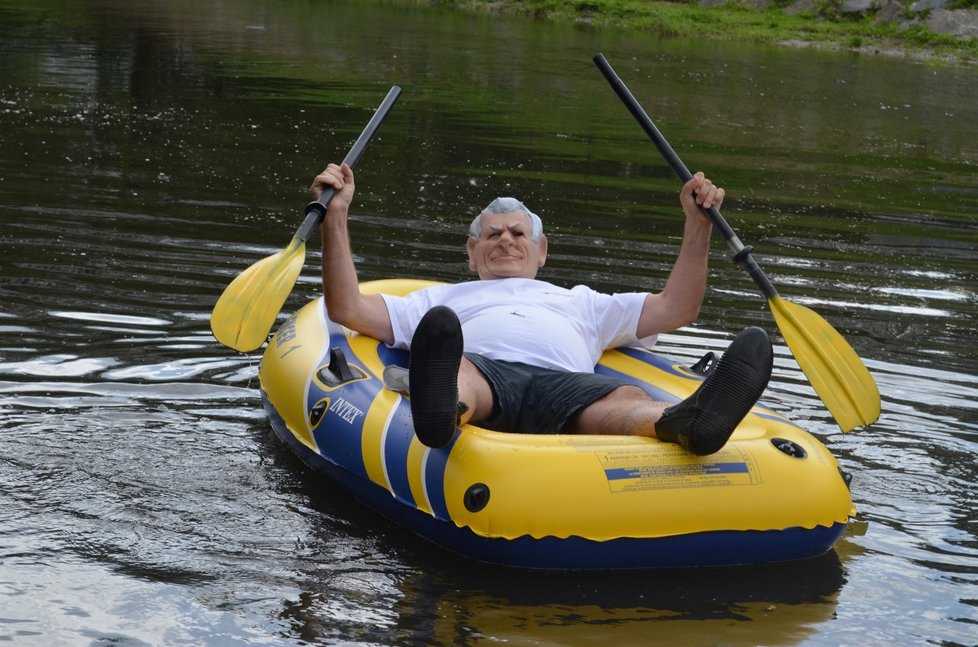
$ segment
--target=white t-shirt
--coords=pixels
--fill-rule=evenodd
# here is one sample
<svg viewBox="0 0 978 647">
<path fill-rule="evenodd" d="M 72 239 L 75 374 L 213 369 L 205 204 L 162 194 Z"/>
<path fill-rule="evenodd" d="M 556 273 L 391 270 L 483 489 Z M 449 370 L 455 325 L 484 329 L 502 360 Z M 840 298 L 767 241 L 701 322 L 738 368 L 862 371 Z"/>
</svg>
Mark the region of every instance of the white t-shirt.
<svg viewBox="0 0 978 647">
<path fill-rule="evenodd" d="M 507 278 L 492 280 L 479 280 L 455 284 L 432 286 L 402 297 L 383 295 L 392 324 L 395 348 L 408 349 L 415 329 L 423 316 L 432 306 L 445 305 L 455 311 L 462 325 L 465 351 L 477 353 L 492 359 L 520 362 L 541 367 L 578 372 L 592 372 L 603 351 L 612 347 L 641 345 L 649 348 L 655 343 L 656 335 L 639 340 L 636 331 L 646 293 L 602 294 L 582 285 L 567 289 L 534 279 Z"/>
</svg>

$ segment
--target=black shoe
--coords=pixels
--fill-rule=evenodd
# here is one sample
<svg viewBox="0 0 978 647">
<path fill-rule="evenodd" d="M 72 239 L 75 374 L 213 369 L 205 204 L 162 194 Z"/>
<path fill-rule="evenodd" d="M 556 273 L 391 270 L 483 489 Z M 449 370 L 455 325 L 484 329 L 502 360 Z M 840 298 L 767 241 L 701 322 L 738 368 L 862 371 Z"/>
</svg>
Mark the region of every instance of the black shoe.
<svg viewBox="0 0 978 647">
<path fill-rule="evenodd" d="M 437 448 L 445 445 L 451 440 L 458 425 L 459 406 L 457 380 L 463 349 L 463 339 L 460 323 L 455 313 L 448 307 L 436 306 L 425 314 L 415 331 L 411 345 L 409 375 L 409 387 L 411 408 L 415 432 L 420 441 L 428 447 Z"/>
<path fill-rule="evenodd" d="M 720 451 L 736 427 L 761 396 L 769 381 L 773 365 L 773 349 L 768 335 L 760 328 L 750 327 L 743 330 L 730 345 L 708 377 L 691 396 L 677 404 L 664 410 L 662 418 L 655 425 L 656 435 L 660 440 L 677 443 L 695 455 L 707 455 Z"/>
</svg>

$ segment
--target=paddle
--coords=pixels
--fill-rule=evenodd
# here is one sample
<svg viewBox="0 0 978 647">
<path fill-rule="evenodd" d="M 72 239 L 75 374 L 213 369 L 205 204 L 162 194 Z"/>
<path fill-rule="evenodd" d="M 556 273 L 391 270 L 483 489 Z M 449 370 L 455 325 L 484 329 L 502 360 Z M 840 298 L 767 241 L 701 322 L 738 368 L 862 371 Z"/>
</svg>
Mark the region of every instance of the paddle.
<svg viewBox="0 0 978 647">
<path fill-rule="evenodd" d="M 305 242 L 325 217 L 327 206 L 335 194 L 335 189 L 329 188 L 305 207 L 305 218 L 287 247 L 275 254 L 257 262 L 242 272 L 228 285 L 215 305 L 210 318 L 211 329 L 215 337 L 221 344 L 242 352 L 254 351 L 264 343 L 301 270 L 305 256 Z M 398 86 L 392 87 L 342 162 L 353 167 L 361 157 L 367 145 L 396 101 L 401 91 Z"/>
<path fill-rule="evenodd" d="M 812 310 L 783 299 L 752 256 L 752 248 L 743 244 L 716 207 L 703 210 L 726 240 L 734 255 L 732 260 L 742 264 L 766 297 L 780 331 L 799 365 L 843 432 L 877 421 L 880 413 L 880 398 L 877 386 L 869 372 L 853 349 L 831 325 Z M 601 53 L 594 57 L 595 63 L 683 184 L 693 176 Z"/>
</svg>

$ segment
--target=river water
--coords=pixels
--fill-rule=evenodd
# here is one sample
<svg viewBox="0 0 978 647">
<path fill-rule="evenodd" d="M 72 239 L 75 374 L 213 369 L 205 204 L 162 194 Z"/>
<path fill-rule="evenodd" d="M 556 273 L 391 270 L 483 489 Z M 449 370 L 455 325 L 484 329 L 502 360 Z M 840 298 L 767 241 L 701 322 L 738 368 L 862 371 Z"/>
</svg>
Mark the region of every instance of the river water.
<svg viewBox="0 0 978 647">
<path fill-rule="evenodd" d="M 0 580 L 0 641 L 28 645 L 337 645 L 978 644 L 978 356 L 974 341 L 978 295 L 978 70 L 846 54 L 667 39 L 641 34 L 460 13 L 394 2 L 0 0 Z M 284 247 L 299 223 L 309 180 L 327 161 L 340 159 L 392 83 L 404 87 L 403 96 L 359 166 L 353 237 L 362 279 L 407 276 L 457 281 L 467 275 L 461 225 L 496 194 L 517 194 L 546 219 L 552 250 L 543 277 L 565 285 L 584 282 L 604 290 L 661 288 L 682 233 L 676 181 L 590 61 L 603 51 L 692 169 L 705 169 L 730 192 L 723 211 L 786 298 L 816 309 L 856 347 L 880 385 L 884 410 L 878 424 L 841 435 L 778 337 L 775 376 L 764 400 L 819 436 L 852 474 L 858 517 L 831 554 L 802 563 L 759 568 L 585 575 L 501 571 L 452 557 L 376 517 L 309 473 L 272 437 L 257 393 L 258 358 L 223 349 L 209 334 L 208 313 L 226 284 L 249 264 Z M 775 328 L 764 299 L 717 239 L 707 300 L 697 324 L 662 338 L 661 353 L 684 361 L 725 345 L 746 324 Z M 316 240 L 283 315 L 319 294 Z"/>
</svg>

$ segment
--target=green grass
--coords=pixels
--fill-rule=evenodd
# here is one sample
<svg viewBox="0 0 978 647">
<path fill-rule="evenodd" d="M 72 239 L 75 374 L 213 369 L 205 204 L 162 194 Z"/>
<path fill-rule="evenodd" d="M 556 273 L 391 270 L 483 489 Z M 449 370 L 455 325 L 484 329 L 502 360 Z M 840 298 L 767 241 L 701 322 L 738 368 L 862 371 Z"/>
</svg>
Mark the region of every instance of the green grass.
<svg viewBox="0 0 978 647">
<path fill-rule="evenodd" d="M 762 44 L 795 43 L 869 51 L 900 53 L 921 57 L 962 62 L 978 62 L 978 38 L 962 41 L 949 36 L 937 34 L 919 26 L 900 31 L 896 24 L 877 22 L 873 17 L 839 13 L 835 0 L 825 0 L 809 13 L 788 16 L 781 9 L 793 0 L 778 0 L 767 10 L 752 10 L 733 3 L 714 7 L 699 7 L 691 0 L 668 2 L 648 0 L 419 0 L 424 2 L 470 10 L 481 10 L 529 16 L 540 19 L 619 27 L 668 35 L 746 41 Z M 955 8 L 972 8 L 978 5 L 978 0 L 955 0 Z"/>
</svg>

